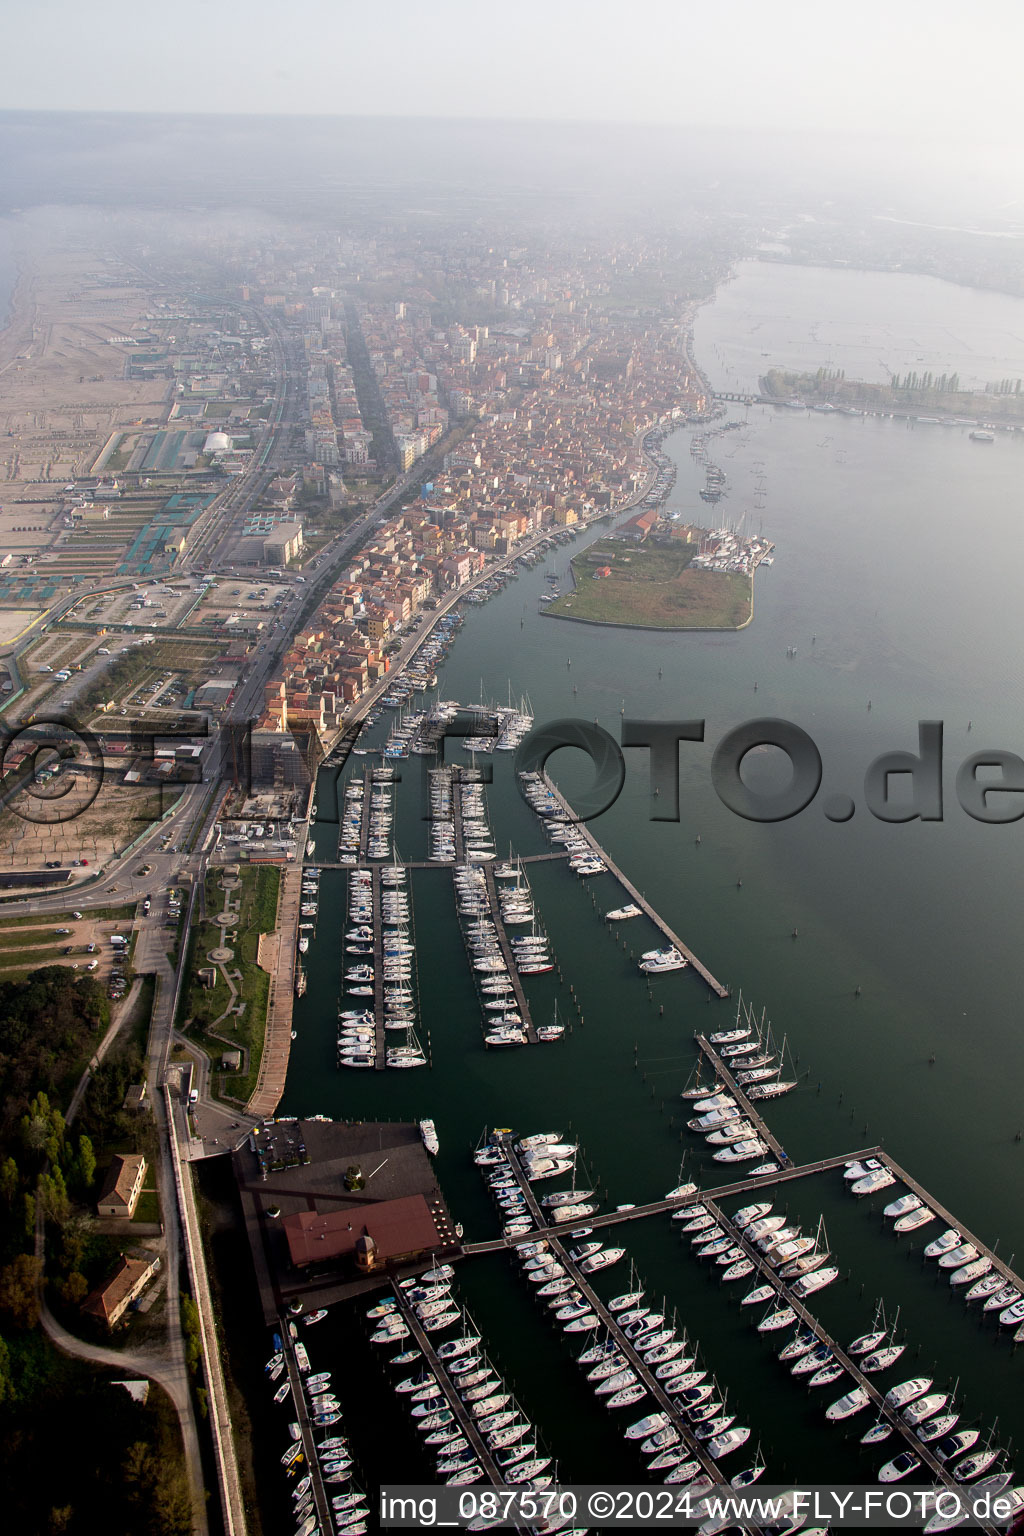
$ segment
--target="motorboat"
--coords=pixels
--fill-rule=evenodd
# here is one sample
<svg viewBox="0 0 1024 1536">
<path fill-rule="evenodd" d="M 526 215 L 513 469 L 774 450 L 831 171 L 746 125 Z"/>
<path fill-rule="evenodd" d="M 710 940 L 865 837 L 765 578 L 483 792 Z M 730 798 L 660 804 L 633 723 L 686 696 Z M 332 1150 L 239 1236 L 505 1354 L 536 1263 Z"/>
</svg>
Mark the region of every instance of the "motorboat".
<svg viewBox="0 0 1024 1536">
<path fill-rule="evenodd" d="M 843 1178 L 847 1181 L 857 1181 L 870 1172 L 881 1170 L 884 1166 L 878 1159 L 870 1158 L 848 1162 L 844 1166 Z"/>
<path fill-rule="evenodd" d="M 884 1483 L 891 1483 L 901 1480 L 921 1467 L 921 1459 L 911 1452 L 903 1451 L 879 1469 L 878 1480 Z"/>
<path fill-rule="evenodd" d="M 955 1270 L 979 1258 L 979 1251 L 974 1245 L 968 1242 L 961 1242 L 940 1255 L 938 1259 L 939 1268 Z"/>
<path fill-rule="evenodd" d="M 957 1228 L 949 1228 L 937 1238 L 927 1245 L 924 1250 L 924 1256 L 929 1259 L 938 1258 L 958 1246 L 962 1243 L 962 1235 Z"/>
<path fill-rule="evenodd" d="M 826 1410 L 826 1419 L 833 1422 L 837 1422 L 850 1417 L 866 1408 L 870 1401 L 870 1395 L 866 1389 L 858 1386 L 835 1401 Z"/>
<path fill-rule="evenodd" d="M 791 1289 L 793 1295 L 801 1299 L 822 1289 L 836 1280 L 839 1276 L 838 1266 L 830 1265 L 824 1265 L 816 1270 L 802 1276 L 793 1281 Z"/>
<path fill-rule="evenodd" d="M 944 1463 L 954 1459 L 975 1446 L 981 1435 L 980 1429 L 974 1428 L 958 1431 L 945 1437 L 933 1446 L 933 1453 L 937 1460 Z"/>
<path fill-rule="evenodd" d="M 911 1378 L 899 1384 L 888 1391 L 885 1396 L 885 1402 L 889 1407 L 900 1409 L 926 1393 L 932 1385 L 932 1379 L 927 1377 Z"/>
<path fill-rule="evenodd" d="M 949 1401 L 949 1393 L 935 1393 L 926 1395 L 916 1400 L 906 1408 L 902 1410 L 901 1417 L 908 1426 L 915 1429 L 929 1419 L 937 1415 L 946 1405 Z"/>
<path fill-rule="evenodd" d="M 901 1234 L 913 1231 L 937 1219 L 935 1212 L 922 1203 L 918 1208 L 900 1217 L 894 1224 L 894 1231 Z"/>
<path fill-rule="evenodd" d="M 862 1177 L 857 1179 L 850 1184 L 851 1193 L 859 1197 L 875 1193 L 894 1184 L 896 1180 L 895 1175 L 889 1170 L 883 1166 L 869 1172 Z"/>
<path fill-rule="evenodd" d="M 1001 1448 L 974 1450 L 951 1466 L 952 1475 L 957 1482 L 972 1481 L 988 1471 L 1003 1453 Z"/>
</svg>

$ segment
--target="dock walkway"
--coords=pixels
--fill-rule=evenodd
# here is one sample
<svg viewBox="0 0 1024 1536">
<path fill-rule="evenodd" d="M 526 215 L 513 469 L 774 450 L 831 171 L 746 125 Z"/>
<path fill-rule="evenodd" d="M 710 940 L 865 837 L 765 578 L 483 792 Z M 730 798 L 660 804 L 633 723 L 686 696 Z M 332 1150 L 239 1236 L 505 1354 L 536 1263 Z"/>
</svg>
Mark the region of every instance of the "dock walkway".
<svg viewBox="0 0 1024 1536">
<path fill-rule="evenodd" d="M 695 1037 L 700 1049 L 706 1056 L 714 1071 L 724 1084 L 741 1109 L 743 1114 L 755 1127 L 757 1135 L 769 1148 L 779 1163 L 784 1167 L 790 1162 L 788 1156 L 758 1111 L 747 1097 L 723 1059 L 706 1037 L 698 1032 Z M 709 1094 L 715 1091 L 711 1087 Z"/>
<path fill-rule="evenodd" d="M 371 768 L 365 768 L 363 774 L 363 782 L 364 790 L 361 805 L 361 815 L 358 863 L 362 865 L 367 861 L 367 856 L 373 788 L 373 773 Z"/>
<path fill-rule="evenodd" d="M 714 994 L 722 1000 L 730 995 L 729 988 L 718 981 L 710 971 L 678 935 L 673 932 L 665 921 L 611 858 L 598 842 L 585 823 L 578 820 L 570 805 L 545 773 L 543 777 L 546 786 L 563 807 L 567 818 L 573 823 L 577 831 L 590 845 L 596 856 L 600 858 L 631 898 L 644 912 L 664 936 L 685 958 Z"/>
<path fill-rule="evenodd" d="M 491 863 L 484 863 L 483 869 L 492 918 L 513 989 L 516 1002 L 528 1043 L 533 1044 L 539 1043 L 523 984 L 506 930 L 498 897 L 495 875 Z"/>
<path fill-rule="evenodd" d="M 855 1159 L 883 1155 L 880 1148 L 873 1147 L 859 1151 L 844 1153 L 803 1165 L 791 1165 L 768 1177 L 751 1177 L 705 1190 L 699 1189 L 690 1195 L 652 1202 L 585 1218 L 585 1224 L 594 1229 L 611 1227 L 624 1223 L 670 1213 L 689 1204 L 738 1196 L 841 1167 Z M 505 1237 L 463 1244 L 463 1254 L 470 1255 L 503 1251 L 517 1244 L 551 1236 L 552 1228 L 542 1219 L 540 1225 L 535 1229 L 514 1237 Z"/>
<path fill-rule="evenodd" d="M 461 790 L 462 780 L 459 766 L 452 766 L 450 786 L 455 854 L 454 853 L 454 864 L 459 865 L 466 863 Z"/>
<path fill-rule="evenodd" d="M 889 1406 L 885 1401 L 885 1393 L 861 1369 L 811 1313 L 759 1251 L 722 1211 L 719 1205 L 706 1195 L 701 1195 L 701 1201 L 722 1229 L 753 1263 L 763 1280 L 771 1284 L 780 1301 L 791 1307 L 796 1316 L 821 1342 L 830 1348 L 836 1360 L 852 1380 L 866 1392 L 879 1418 L 885 1419 L 904 1440 L 906 1449 L 919 1458 L 935 1479 L 951 1490 L 963 1491 L 965 1486 L 955 1481 L 948 1467 L 935 1456 L 928 1444 L 920 1440 L 912 1428 L 904 1422 L 900 1411 Z M 835 1385 L 840 1395 L 850 1390 L 849 1381 L 841 1377 Z"/>
<path fill-rule="evenodd" d="M 382 865 L 375 862 L 371 867 L 373 944 L 374 996 L 375 1071 L 383 1071 L 386 1063 L 386 1037 L 384 1025 L 384 977 L 382 899 Z"/>
<path fill-rule="evenodd" d="M 295 1421 L 299 1424 L 302 1446 L 321 1529 L 327 1531 L 333 1528 L 334 1522 L 323 1479 L 314 1436 L 314 1429 L 305 1392 L 304 1377 L 299 1369 L 295 1353 L 295 1344 L 289 1333 L 288 1318 L 281 1316 L 278 1320 L 278 1328 L 282 1341 L 287 1374 L 292 1390 L 292 1403 Z"/>
<path fill-rule="evenodd" d="M 441 1361 L 402 1287 L 396 1286 L 393 1293 L 398 1302 L 399 1310 L 422 1355 L 426 1368 L 433 1374 L 477 1460 L 489 1482 L 495 1486 L 505 1486 L 505 1475 L 497 1466 L 473 1418 Z M 324 1530 L 333 1529 L 333 1522 L 329 1522 Z"/>
<path fill-rule="evenodd" d="M 698 1460 L 702 1468 L 717 1483 L 729 1481 L 709 1454 L 705 1443 L 698 1440 L 689 1421 L 676 1405 L 662 1381 L 655 1376 L 653 1367 L 648 1364 L 590 1284 L 588 1278 L 571 1259 L 566 1244 L 558 1237 L 558 1229 L 545 1225 L 544 1216 L 512 1146 L 512 1136 L 495 1138 L 504 1145 L 509 1156 L 509 1163 L 538 1228 L 543 1228 L 551 1253 L 565 1270 L 602 1324 L 606 1337 L 611 1339 L 649 1395 L 677 1431 L 691 1458 Z M 635 1406 L 641 1416 L 652 1411 L 648 1402 L 642 1401 Z M 529 1240 L 524 1237 L 515 1240 L 521 1242 Z M 581 1341 L 591 1336 L 581 1335 Z"/>
<path fill-rule="evenodd" d="M 973 1245 L 981 1255 L 990 1259 L 994 1270 L 1002 1276 L 1005 1282 L 1024 1294 L 1024 1277 L 1018 1274 L 987 1245 L 941 1204 L 933 1196 L 890 1156 L 880 1149 L 876 1155 L 939 1217 L 961 1233 L 962 1241 Z"/>
</svg>

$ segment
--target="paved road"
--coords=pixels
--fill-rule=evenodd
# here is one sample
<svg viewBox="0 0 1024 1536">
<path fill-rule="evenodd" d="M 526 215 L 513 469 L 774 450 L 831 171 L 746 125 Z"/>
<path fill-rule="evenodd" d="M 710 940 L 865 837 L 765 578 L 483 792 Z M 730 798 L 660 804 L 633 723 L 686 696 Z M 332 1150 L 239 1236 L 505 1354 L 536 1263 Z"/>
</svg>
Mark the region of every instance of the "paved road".
<svg viewBox="0 0 1024 1536">
<path fill-rule="evenodd" d="M 180 1335 L 176 1328 L 178 1348 L 174 1348 L 172 1332 L 169 1328 L 169 1348 L 167 1353 L 118 1350 L 86 1342 L 69 1333 L 50 1312 L 40 1286 L 39 1309 L 41 1326 L 54 1344 L 68 1355 L 117 1370 L 121 1376 L 139 1375 L 155 1382 L 166 1391 L 176 1410 L 181 1431 L 191 1498 L 193 1536 L 208 1536 L 205 1488 L 202 1471 L 202 1461 Z M 168 1287 L 167 1306 L 169 1314 L 172 1304 L 176 1321 L 178 1315 L 176 1277 L 169 1244 L 165 1272 Z M 41 1212 L 37 1228 L 36 1253 L 40 1258 L 43 1244 Z M 173 1303 L 171 1293 L 172 1275 L 175 1279 Z"/>
</svg>

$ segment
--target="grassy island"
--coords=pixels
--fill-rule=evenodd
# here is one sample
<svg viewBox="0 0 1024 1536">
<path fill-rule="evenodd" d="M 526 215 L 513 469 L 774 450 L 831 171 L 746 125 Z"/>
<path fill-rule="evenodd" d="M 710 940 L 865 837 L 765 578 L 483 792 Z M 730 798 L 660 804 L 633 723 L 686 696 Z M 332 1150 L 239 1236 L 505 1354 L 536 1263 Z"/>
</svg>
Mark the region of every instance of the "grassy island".
<svg viewBox="0 0 1024 1536">
<path fill-rule="evenodd" d="M 738 629 L 749 622 L 752 614 L 752 581 L 750 576 L 732 572 L 689 568 L 698 546 L 681 529 L 679 537 L 641 547 L 613 539 L 600 540 L 572 559 L 574 589 L 543 610 L 551 616 L 578 621 L 645 628 L 682 629 Z"/>
</svg>

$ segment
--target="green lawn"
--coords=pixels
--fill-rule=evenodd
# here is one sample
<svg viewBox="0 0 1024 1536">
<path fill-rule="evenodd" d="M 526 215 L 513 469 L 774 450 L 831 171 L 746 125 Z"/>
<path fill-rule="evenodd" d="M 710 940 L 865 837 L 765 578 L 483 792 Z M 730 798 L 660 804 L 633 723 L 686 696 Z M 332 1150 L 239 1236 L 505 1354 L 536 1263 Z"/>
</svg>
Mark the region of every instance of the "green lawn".
<svg viewBox="0 0 1024 1536">
<path fill-rule="evenodd" d="M 231 923 L 239 937 L 228 942 L 235 955 L 225 968 L 232 974 L 239 969 L 242 978 L 234 980 L 238 995 L 235 1003 L 245 1005 L 242 1014 L 230 1014 L 212 1031 L 211 1027 L 232 1001 L 229 987 L 218 969 L 214 986 L 208 989 L 198 980 L 197 971 L 207 965 L 208 951 L 220 943 L 220 924 L 214 920 L 222 912 L 225 893 L 221 890 L 219 869 L 207 873 L 206 908 L 211 917 L 193 929 L 189 939 L 188 980 L 182 999 L 179 1021 L 194 1020 L 188 1035 L 217 1065 L 224 1050 L 234 1048 L 247 1050 L 249 1071 L 240 1073 L 213 1073 L 214 1092 L 244 1103 L 255 1087 L 264 1043 L 270 976 L 256 964 L 259 933 L 272 931 L 275 925 L 280 874 L 276 867 L 241 867 L 241 891 L 228 894 L 242 896 L 239 917 Z"/>
<path fill-rule="evenodd" d="M 614 540 L 602 540 L 572 560 L 575 589 L 543 610 L 552 617 L 639 627 L 678 629 L 737 628 L 749 621 L 752 609 L 752 581 L 747 577 L 731 573 L 688 569 L 696 546 L 680 541 L 642 549 Z M 597 572 L 610 566 L 612 574 L 598 577 Z"/>
<path fill-rule="evenodd" d="M 132 1220 L 136 1222 L 149 1223 L 157 1223 L 161 1220 L 158 1192 L 154 1189 L 144 1189 L 140 1194 Z"/>
</svg>

